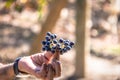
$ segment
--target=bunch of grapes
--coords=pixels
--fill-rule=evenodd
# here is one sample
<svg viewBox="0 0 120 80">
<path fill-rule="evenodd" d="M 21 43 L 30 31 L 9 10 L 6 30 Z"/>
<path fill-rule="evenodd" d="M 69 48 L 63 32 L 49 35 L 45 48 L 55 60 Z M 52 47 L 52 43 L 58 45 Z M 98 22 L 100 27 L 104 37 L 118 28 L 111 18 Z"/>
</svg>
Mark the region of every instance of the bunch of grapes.
<svg viewBox="0 0 120 80">
<path fill-rule="evenodd" d="M 55 53 L 57 51 L 61 52 L 59 53 L 61 54 L 65 53 L 71 49 L 73 46 L 74 44 L 75 43 L 68 40 L 64 40 L 63 38 L 57 39 L 57 35 L 55 34 L 53 34 L 49 32 L 47 32 L 46 36 L 44 41 L 42 41 L 42 47 L 43 45 L 42 50 L 45 51 L 52 51 L 50 52 Z"/>
</svg>

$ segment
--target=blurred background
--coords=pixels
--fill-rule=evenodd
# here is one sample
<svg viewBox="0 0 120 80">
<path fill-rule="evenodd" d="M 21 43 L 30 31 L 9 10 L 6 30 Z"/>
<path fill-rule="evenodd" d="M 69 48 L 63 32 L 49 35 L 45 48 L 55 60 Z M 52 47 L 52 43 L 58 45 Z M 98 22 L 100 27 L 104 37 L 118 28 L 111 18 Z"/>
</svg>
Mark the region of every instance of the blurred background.
<svg viewBox="0 0 120 80">
<path fill-rule="evenodd" d="M 59 39 L 61 37 L 65 39 L 68 39 L 75 42 L 75 44 L 74 48 L 65 54 L 61 55 L 62 69 L 62 76 L 59 78 L 54 79 L 57 80 L 120 80 L 120 0 L 0 0 L 0 62 L 6 64 L 14 61 L 14 59 L 20 56 L 25 56 L 34 54 L 38 52 L 42 52 L 41 49 L 41 41 L 45 39 L 44 38 L 47 32 L 49 31 L 58 35 Z M 27 75 L 20 75 L 16 77 L 16 80 L 39 80 L 34 77 L 35 76 Z"/>
</svg>

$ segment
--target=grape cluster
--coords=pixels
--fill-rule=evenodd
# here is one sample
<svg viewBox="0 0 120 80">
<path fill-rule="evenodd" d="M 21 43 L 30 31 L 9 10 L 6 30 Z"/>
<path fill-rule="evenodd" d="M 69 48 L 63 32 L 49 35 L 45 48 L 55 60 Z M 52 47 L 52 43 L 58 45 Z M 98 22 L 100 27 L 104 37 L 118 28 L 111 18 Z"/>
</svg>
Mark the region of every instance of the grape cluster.
<svg viewBox="0 0 120 80">
<path fill-rule="evenodd" d="M 46 36 L 44 41 L 42 41 L 42 50 L 45 51 L 51 51 L 52 53 L 56 53 L 54 52 L 59 51 L 61 55 L 62 54 L 65 53 L 71 49 L 73 46 L 74 44 L 75 43 L 68 40 L 64 40 L 63 38 L 57 39 L 57 35 L 55 34 L 53 34 L 49 32 L 47 32 Z"/>
</svg>

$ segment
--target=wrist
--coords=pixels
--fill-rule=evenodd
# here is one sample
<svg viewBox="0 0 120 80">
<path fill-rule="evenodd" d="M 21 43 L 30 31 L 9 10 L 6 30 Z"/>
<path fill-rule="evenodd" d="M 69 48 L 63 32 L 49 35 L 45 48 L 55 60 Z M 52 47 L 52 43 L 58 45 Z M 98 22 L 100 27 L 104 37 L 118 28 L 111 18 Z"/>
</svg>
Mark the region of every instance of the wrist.
<svg viewBox="0 0 120 80">
<path fill-rule="evenodd" d="M 17 76 L 19 73 L 26 73 L 23 71 L 22 70 L 19 63 L 21 62 L 19 61 L 23 58 L 22 57 L 18 57 L 17 59 L 16 57 L 16 61 L 15 59 L 13 66 L 14 72 Z"/>
</svg>

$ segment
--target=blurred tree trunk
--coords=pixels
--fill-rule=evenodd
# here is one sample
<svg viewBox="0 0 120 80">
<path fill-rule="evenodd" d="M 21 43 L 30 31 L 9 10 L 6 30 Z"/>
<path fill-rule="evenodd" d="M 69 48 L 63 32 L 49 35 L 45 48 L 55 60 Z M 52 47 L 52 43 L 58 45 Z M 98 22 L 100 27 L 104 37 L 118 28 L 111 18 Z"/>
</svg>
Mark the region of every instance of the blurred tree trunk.
<svg viewBox="0 0 120 80">
<path fill-rule="evenodd" d="M 90 6 L 88 6 L 88 0 L 77 0 L 76 5 L 77 3 L 77 7 L 76 20 L 76 56 L 75 60 L 76 58 L 75 69 L 76 69 L 75 72 L 75 77 L 78 78 L 83 78 L 85 77 L 85 73 L 86 67 L 85 69 L 86 65 L 86 61 L 84 60 L 86 60 L 86 56 L 88 56 L 89 50 L 89 43 L 88 45 L 89 41 L 89 31 L 88 26 L 89 26 L 90 29 L 90 25 L 88 25 L 87 26 L 88 17 L 90 20 Z"/>
<path fill-rule="evenodd" d="M 31 46 L 30 54 L 34 54 L 35 53 L 40 52 L 42 46 L 40 42 L 43 40 L 44 40 L 44 38 L 46 34 L 46 32 L 50 31 L 51 32 L 55 25 L 57 20 L 58 20 L 60 13 L 61 10 L 66 6 L 67 2 L 67 0 L 53 0 L 53 2 L 51 4 L 50 11 L 46 19 L 46 20 L 42 25 L 42 29 L 39 34 L 35 37 L 33 42 Z"/>
</svg>

